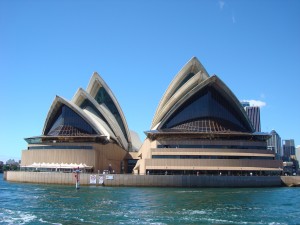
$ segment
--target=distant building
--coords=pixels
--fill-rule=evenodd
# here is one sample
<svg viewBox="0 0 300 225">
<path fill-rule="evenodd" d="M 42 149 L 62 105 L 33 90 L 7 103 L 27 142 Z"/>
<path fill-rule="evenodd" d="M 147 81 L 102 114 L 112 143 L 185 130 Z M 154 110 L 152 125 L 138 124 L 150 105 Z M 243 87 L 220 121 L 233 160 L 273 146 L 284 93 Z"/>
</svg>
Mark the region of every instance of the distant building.
<svg viewBox="0 0 300 225">
<path fill-rule="evenodd" d="M 298 147 L 297 145 L 296 152 L 296 157 L 299 162 L 300 158 L 300 144 Z"/>
<path fill-rule="evenodd" d="M 276 154 L 276 158 L 278 159 L 282 157 L 283 154 L 282 153 L 281 138 L 278 133 L 274 130 L 273 130 L 269 133 L 272 135 L 270 139 L 267 140 L 267 145 L 269 150 L 271 150 Z"/>
<path fill-rule="evenodd" d="M 261 132 L 260 112 L 260 107 L 256 106 L 250 106 L 250 103 L 251 102 L 243 100 L 245 101 L 240 101 L 241 104 L 245 110 L 256 132 Z"/>
<path fill-rule="evenodd" d="M 261 132 L 261 128 L 260 115 L 260 107 L 256 106 L 248 106 L 246 107 L 245 108 L 246 112 L 256 132 Z"/>
<path fill-rule="evenodd" d="M 293 156 L 294 156 L 296 152 L 295 153 L 295 148 L 294 139 L 290 139 L 288 140 L 283 140 L 283 161 L 290 161 L 292 155 Z"/>
</svg>

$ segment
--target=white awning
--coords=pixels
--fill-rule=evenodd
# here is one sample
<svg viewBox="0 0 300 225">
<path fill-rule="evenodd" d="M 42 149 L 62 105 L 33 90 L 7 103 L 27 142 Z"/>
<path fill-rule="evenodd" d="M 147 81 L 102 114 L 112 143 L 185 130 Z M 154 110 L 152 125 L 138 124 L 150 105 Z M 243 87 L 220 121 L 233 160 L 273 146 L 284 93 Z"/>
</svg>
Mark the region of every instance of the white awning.
<svg viewBox="0 0 300 225">
<path fill-rule="evenodd" d="M 67 164 L 69 163 L 44 163 L 46 162 L 38 163 L 34 162 L 33 164 L 29 165 L 23 165 L 20 167 L 27 168 L 53 168 L 57 169 L 61 168 L 62 169 L 78 169 L 76 168 L 85 169 L 90 169 L 93 167 L 88 165 L 80 163 L 80 164 L 73 163 Z"/>
</svg>

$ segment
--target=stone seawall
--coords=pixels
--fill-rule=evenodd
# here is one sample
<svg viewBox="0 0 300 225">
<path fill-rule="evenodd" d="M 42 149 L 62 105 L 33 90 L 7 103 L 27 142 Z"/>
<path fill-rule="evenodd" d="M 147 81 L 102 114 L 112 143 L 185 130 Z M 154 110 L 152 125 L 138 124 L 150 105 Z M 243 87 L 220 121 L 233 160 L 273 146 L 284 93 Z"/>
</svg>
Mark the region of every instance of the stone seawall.
<svg viewBox="0 0 300 225">
<path fill-rule="evenodd" d="M 93 174 L 80 174 L 80 184 L 83 185 L 97 186 L 101 185 L 108 186 L 124 186 L 147 187 L 277 187 L 283 185 L 281 177 L 273 176 L 203 176 L 169 175 L 142 175 L 120 174 L 101 175 Z M 50 184 L 71 185 L 75 185 L 75 181 L 74 174 L 70 173 L 42 172 L 7 171 L 6 176 L 6 181 L 27 183 Z M 99 184 L 99 181 L 103 181 L 103 184 Z"/>
<path fill-rule="evenodd" d="M 287 186 L 292 187 L 300 187 L 300 176 L 282 176 L 281 179 L 283 183 Z"/>
</svg>

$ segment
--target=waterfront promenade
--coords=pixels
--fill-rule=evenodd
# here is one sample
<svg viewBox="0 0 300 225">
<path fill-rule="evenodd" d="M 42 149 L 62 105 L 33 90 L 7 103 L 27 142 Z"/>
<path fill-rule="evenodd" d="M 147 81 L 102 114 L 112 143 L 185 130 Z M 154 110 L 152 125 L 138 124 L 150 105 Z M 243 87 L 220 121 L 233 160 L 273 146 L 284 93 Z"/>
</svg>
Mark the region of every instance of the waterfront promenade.
<svg viewBox="0 0 300 225">
<path fill-rule="evenodd" d="M 300 186 L 300 176 L 230 176 L 207 176 L 173 175 L 142 175 L 120 174 L 94 174 L 82 173 L 80 176 L 80 184 L 83 185 L 97 186 L 101 185 L 106 186 L 124 186 L 147 187 L 269 187 L 292 186 Z M 75 178 L 73 173 L 45 172 L 36 172 L 14 171 L 6 171 L 3 178 L 8 181 L 15 182 L 27 183 L 50 184 L 71 185 L 75 185 Z"/>
</svg>

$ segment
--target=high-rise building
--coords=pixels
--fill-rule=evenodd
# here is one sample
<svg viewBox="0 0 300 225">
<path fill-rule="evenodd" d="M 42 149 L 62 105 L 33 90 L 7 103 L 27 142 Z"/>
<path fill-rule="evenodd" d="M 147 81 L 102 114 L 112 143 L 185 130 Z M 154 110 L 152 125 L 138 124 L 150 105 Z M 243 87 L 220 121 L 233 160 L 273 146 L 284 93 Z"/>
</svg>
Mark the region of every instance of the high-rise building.
<svg viewBox="0 0 300 225">
<path fill-rule="evenodd" d="M 294 155 L 295 155 L 295 148 L 294 139 L 291 139 L 287 140 L 283 140 L 283 160 L 285 161 L 289 161 L 291 156 Z"/>
<path fill-rule="evenodd" d="M 246 106 L 245 109 L 248 116 L 256 132 L 261 132 L 261 128 L 260 115 L 260 107 L 256 106 Z"/>
<path fill-rule="evenodd" d="M 278 133 L 274 130 L 273 130 L 269 133 L 272 135 L 270 139 L 267 140 L 268 149 L 273 151 L 276 155 L 277 160 L 278 159 L 283 155 L 282 152 L 281 142 L 281 138 Z"/>
<path fill-rule="evenodd" d="M 242 106 L 245 110 L 256 132 L 261 132 L 260 112 L 260 107 L 256 106 L 250 106 L 250 102 L 245 100 L 241 101 L 240 102 Z"/>
<path fill-rule="evenodd" d="M 297 145 L 296 152 L 296 156 L 298 161 L 300 161 L 300 144 L 298 147 Z"/>
</svg>

